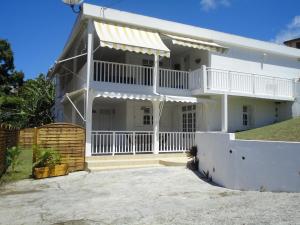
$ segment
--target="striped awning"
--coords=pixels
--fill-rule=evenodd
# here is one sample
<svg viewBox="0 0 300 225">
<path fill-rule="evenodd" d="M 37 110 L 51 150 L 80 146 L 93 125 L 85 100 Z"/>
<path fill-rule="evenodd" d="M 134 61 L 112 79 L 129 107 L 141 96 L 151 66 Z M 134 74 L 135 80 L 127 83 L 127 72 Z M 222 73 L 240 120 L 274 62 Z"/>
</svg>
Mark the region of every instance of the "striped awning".
<svg viewBox="0 0 300 225">
<path fill-rule="evenodd" d="M 142 30 L 144 29 L 132 28 L 127 26 L 112 24 L 102 22 L 98 22 L 94 22 L 96 32 L 100 40 L 101 47 L 106 47 L 115 49 L 140 53 L 153 55 L 156 54 L 166 57 L 170 57 L 170 51 L 165 45 L 162 41 L 158 33 L 157 32 Z"/>
<path fill-rule="evenodd" d="M 159 101 L 173 102 L 190 103 L 210 103 L 214 102 L 214 100 L 202 98 L 190 97 L 181 96 L 161 95 L 157 95 L 137 94 L 129 93 L 113 92 L 96 92 L 95 97 L 111 98 L 120 99 L 139 100 Z"/>
<path fill-rule="evenodd" d="M 172 39 L 172 43 L 174 44 L 183 46 L 193 48 L 211 51 L 214 52 L 218 52 L 223 53 L 228 49 L 216 43 L 199 40 L 194 39 L 185 37 L 181 37 L 173 35 L 166 34 L 164 35 Z"/>
</svg>

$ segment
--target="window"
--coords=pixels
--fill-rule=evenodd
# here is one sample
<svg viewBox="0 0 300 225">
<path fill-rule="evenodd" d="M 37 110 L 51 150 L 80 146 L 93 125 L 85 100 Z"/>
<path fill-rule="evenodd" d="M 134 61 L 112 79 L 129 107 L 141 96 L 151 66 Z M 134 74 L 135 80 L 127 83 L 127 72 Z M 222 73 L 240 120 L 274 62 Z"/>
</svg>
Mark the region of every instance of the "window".
<svg viewBox="0 0 300 225">
<path fill-rule="evenodd" d="M 185 132 L 195 132 L 196 130 L 196 106 L 194 105 L 190 105 L 188 106 L 183 106 L 182 109 L 182 131 Z"/>
<path fill-rule="evenodd" d="M 153 119 L 150 107 L 142 107 L 143 113 L 143 125 L 152 125 L 153 123 Z"/>
<path fill-rule="evenodd" d="M 247 127 L 250 126 L 250 108 L 249 106 L 245 106 L 244 104 L 242 111 L 243 109 L 242 116 L 242 122 L 243 126 Z"/>
</svg>

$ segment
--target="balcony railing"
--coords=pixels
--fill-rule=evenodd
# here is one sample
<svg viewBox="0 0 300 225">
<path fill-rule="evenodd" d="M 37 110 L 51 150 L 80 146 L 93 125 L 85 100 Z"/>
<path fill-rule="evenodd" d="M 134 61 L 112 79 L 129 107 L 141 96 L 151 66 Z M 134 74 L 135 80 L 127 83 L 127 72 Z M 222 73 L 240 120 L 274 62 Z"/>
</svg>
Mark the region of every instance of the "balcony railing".
<svg viewBox="0 0 300 225">
<path fill-rule="evenodd" d="M 124 84 L 139 85 L 148 86 L 152 86 L 153 67 L 150 67 L 127 64 L 107 62 L 101 61 L 94 61 L 94 81 L 114 83 Z"/>
<path fill-rule="evenodd" d="M 274 98 L 281 97 L 292 98 L 294 94 L 294 81 L 290 79 L 279 78 L 277 77 L 266 76 L 241 72 L 229 71 L 211 68 L 207 68 L 207 91 L 219 91 L 231 93 L 238 93 L 251 95 L 256 96 L 270 96 Z"/>
<path fill-rule="evenodd" d="M 188 94 L 188 91 L 198 90 L 203 93 L 226 93 L 234 95 L 243 95 L 257 97 L 263 97 L 277 99 L 293 99 L 294 95 L 294 81 L 291 79 L 287 79 L 248 73 L 202 67 L 193 71 L 182 71 L 159 68 L 158 86 L 161 88 L 172 90 L 181 90 Z M 145 66 L 118 63 L 99 61 L 94 61 L 94 72 L 93 80 L 96 82 L 103 82 L 128 85 L 147 86 L 153 86 L 153 76 L 154 68 Z"/>
<path fill-rule="evenodd" d="M 165 88 L 187 89 L 189 89 L 189 72 L 185 71 L 172 70 L 168 69 L 159 69 L 159 86 Z"/>
<path fill-rule="evenodd" d="M 153 152 L 153 140 L 154 140 L 152 131 L 92 131 L 91 139 L 92 155 L 103 155 L 108 154 L 112 155 L 117 154 L 128 154 L 145 153 L 149 153 Z M 183 152 L 189 149 L 194 145 L 195 133 L 193 132 L 159 132 L 159 152 Z"/>
<path fill-rule="evenodd" d="M 107 62 L 103 61 L 94 61 L 94 75 L 93 80 L 100 82 L 105 82 L 121 84 L 128 84 L 135 85 L 152 86 L 153 84 L 153 67 L 118 63 Z M 163 88 L 188 89 L 189 89 L 189 72 L 185 71 L 172 70 L 168 69 L 159 68 L 159 86 Z"/>
</svg>

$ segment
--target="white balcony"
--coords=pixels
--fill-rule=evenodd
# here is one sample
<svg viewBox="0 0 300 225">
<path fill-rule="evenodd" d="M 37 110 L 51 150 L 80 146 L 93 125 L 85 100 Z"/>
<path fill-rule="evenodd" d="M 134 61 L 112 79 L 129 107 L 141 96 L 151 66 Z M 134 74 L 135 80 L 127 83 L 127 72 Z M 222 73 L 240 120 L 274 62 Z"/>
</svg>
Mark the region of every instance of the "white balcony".
<svg viewBox="0 0 300 225">
<path fill-rule="evenodd" d="M 203 66 L 197 70 L 189 71 L 183 71 L 159 68 L 158 89 L 159 93 L 164 94 L 183 96 L 190 96 L 216 94 L 224 94 L 262 98 L 278 100 L 294 100 L 294 89 L 295 81 L 291 79 L 286 79 L 277 77 L 267 76 L 249 73 L 216 69 Z M 137 92 L 145 94 L 152 93 L 153 89 L 153 74 L 154 68 L 145 66 L 101 61 L 94 61 L 94 68 L 91 87 L 103 91 L 112 91 Z M 83 66 L 83 71 L 87 68 Z"/>
<path fill-rule="evenodd" d="M 294 90 L 295 80 L 262 75 L 247 73 L 234 71 L 230 71 L 211 68 L 207 68 L 202 75 L 202 82 L 204 82 L 203 89 L 203 93 L 226 93 L 231 95 L 246 96 L 264 98 L 283 100 L 294 100 Z"/>
</svg>

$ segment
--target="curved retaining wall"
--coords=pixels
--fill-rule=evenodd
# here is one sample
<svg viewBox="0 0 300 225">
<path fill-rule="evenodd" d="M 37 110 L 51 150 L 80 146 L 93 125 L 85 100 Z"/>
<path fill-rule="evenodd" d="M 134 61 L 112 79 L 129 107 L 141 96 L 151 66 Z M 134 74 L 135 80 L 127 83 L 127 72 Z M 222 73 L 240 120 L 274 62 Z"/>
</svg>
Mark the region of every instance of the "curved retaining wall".
<svg viewBox="0 0 300 225">
<path fill-rule="evenodd" d="M 215 183 L 228 188 L 242 190 L 278 191 L 293 192 L 300 192 L 300 143 L 296 142 L 255 141 L 235 140 L 235 135 L 233 134 L 214 132 L 197 132 L 195 141 L 198 148 L 199 166 L 199 171 L 207 173 L 208 170 L 209 175 Z"/>
</svg>

